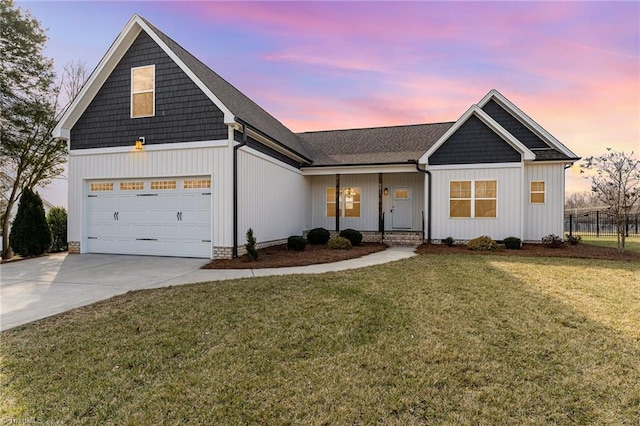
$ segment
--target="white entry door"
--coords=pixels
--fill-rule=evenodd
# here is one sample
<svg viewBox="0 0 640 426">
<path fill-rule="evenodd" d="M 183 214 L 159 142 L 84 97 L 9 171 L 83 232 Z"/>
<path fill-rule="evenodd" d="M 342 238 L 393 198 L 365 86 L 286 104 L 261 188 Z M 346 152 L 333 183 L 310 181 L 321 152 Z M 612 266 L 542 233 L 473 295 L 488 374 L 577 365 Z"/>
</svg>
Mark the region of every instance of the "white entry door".
<svg viewBox="0 0 640 426">
<path fill-rule="evenodd" d="M 393 194 L 392 219 L 392 229 L 412 229 L 412 213 L 413 209 L 412 194 L 412 188 L 408 187 L 397 187 L 392 189 Z"/>
<path fill-rule="evenodd" d="M 87 202 L 87 251 L 93 253 L 107 253 L 211 258 L 211 179 L 207 177 L 194 177 L 174 178 L 118 179 L 87 182 L 89 187 Z"/>
</svg>

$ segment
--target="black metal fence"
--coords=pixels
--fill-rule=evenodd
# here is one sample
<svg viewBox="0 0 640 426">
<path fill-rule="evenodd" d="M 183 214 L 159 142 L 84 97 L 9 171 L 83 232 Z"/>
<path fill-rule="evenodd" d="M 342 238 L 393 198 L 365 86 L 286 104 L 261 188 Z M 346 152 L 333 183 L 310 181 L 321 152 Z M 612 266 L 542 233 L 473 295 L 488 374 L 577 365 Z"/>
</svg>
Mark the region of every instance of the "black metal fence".
<svg viewBox="0 0 640 426">
<path fill-rule="evenodd" d="M 592 236 L 600 237 L 601 236 L 617 236 L 617 229 L 614 215 L 607 211 L 588 211 L 590 212 L 571 213 L 569 212 L 565 213 L 564 224 L 564 228 L 565 232 L 571 235 Z M 634 214 L 626 217 L 625 224 L 626 236 L 640 236 L 640 214 Z"/>
</svg>

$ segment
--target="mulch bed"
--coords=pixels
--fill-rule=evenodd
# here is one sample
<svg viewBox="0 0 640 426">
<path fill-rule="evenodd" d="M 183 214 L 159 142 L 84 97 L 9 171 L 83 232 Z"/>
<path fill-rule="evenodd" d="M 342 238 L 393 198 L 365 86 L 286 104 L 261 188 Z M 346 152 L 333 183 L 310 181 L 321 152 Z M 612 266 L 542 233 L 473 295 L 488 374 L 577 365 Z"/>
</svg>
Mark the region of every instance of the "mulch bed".
<svg viewBox="0 0 640 426">
<path fill-rule="evenodd" d="M 640 253 L 626 251 L 622 254 L 618 253 L 616 249 L 586 244 L 570 245 L 566 244 L 558 248 L 552 248 L 546 247 L 540 244 L 524 244 L 520 250 L 508 250 L 501 246 L 497 251 L 476 251 L 468 250 L 465 245 L 457 245 L 450 247 L 443 244 L 424 244 L 417 248 L 417 254 L 477 254 L 484 255 L 491 254 L 495 255 L 514 256 L 551 257 L 563 257 L 610 260 L 633 261 L 640 261 Z"/>
<path fill-rule="evenodd" d="M 260 256 L 258 260 L 251 262 L 244 255 L 234 259 L 214 260 L 202 267 L 204 269 L 246 269 L 275 268 L 310 265 L 335 262 L 359 257 L 387 249 L 387 245 L 376 243 L 362 243 L 362 245 L 354 247 L 350 250 L 332 250 L 323 245 L 315 245 L 307 244 L 304 252 L 289 251 L 286 245 L 273 246 L 259 250 Z M 570 245 L 566 244 L 559 248 L 550 248 L 537 244 L 524 244 L 520 250 L 507 250 L 502 246 L 496 251 L 476 251 L 468 250 L 465 245 L 457 245 L 450 247 L 443 244 L 423 244 L 415 250 L 420 255 L 437 254 L 467 254 L 513 256 L 550 257 L 563 257 L 627 261 L 640 261 L 640 253 L 627 251 L 623 254 L 619 254 L 616 249 L 586 244 Z"/>
<path fill-rule="evenodd" d="M 234 259 L 224 259 L 214 260 L 202 267 L 202 269 L 249 269 L 274 268 L 311 265 L 334 262 L 356 258 L 369 254 L 381 251 L 387 248 L 386 244 L 374 243 L 363 243 L 359 246 L 355 246 L 350 250 L 331 250 L 325 245 L 315 245 L 307 244 L 305 251 L 298 252 L 288 250 L 286 244 L 269 247 L 259 250 L 259 258 L 255 261 L 250 261 L 244 255 Z"/>
</svg>

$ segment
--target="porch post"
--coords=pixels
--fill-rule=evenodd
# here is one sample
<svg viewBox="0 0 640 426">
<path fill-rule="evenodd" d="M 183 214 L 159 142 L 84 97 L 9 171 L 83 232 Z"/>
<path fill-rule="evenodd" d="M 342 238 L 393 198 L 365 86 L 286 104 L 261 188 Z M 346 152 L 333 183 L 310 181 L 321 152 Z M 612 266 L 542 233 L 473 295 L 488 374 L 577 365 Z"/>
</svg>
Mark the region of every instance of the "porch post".
<svg viewBox="0 0 640 426">
<path fill-rule="evenodd" d="M 335 208 L 335 231 L 338 232 L 340 231 L 340 204 L 341 200 L 340 195 L 340 174 L 336 174 L 335 198 L 336 199 Z"/>
<path fill-rule="evenodd" d="M 383 226 L 382 222 L 383 206 L 383 174 L 379 172 L 379 195 L 378 212 L 378 216 L 379 232 L 383 232 L 382 226 Z"/>
</svg>

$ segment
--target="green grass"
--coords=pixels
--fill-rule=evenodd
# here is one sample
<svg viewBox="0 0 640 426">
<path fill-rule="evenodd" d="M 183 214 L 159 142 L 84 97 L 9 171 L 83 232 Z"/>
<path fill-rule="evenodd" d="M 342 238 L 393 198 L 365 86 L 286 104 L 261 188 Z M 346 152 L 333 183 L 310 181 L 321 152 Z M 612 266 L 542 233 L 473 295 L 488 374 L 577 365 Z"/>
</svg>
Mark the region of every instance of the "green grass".
<svg viewBox="0 0 640 426">
<path fill-rule="evenodd" d="M 201 284 L 135 292 L 1 334 L 1 375 L 0 418 L 54 421 L 64 424 L 366 424 L 529 424 L 552 423 L 597 424 L 633 424 L 640 414 L 640 263 L 567 259 L 458 255 L 431 255 L 366 269 L 313 276 L 273 277 Z"/>
<path fill-rule="evenodd" d="M 617 238 L 609 236 L 605 237 L 582 236 L 582 242 L 588 244 L 606 247 L 617 248 Z M 636 252 L 640 253 L 640 237 L 627 237 L 625 243 L 625 250 Z"/>
</svg>

